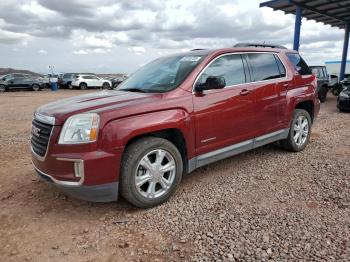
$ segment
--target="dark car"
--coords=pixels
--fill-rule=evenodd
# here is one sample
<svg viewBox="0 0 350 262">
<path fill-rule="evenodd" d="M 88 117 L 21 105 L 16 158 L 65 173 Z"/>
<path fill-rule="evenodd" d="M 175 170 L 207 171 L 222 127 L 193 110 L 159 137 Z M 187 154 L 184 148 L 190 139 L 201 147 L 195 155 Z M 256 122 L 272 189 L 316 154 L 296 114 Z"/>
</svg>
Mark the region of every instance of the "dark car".
<svg viewBox="0 0 350 262">
<path fill-rule="evenodd" d="M 317 77 L 317 86 L 318 96 L 321 102 L 325 102 L 329 88 L 329 84 L 330 84 L 329 78 L 326 67 L 324 66 L 310 66 L 310 70 L 311 69 L 313 74 Z"/>
<path fill-rule="evenodd" d="M 120 85 L 125 79 L 125 77 L 119 76 L 117 77 L 116 77 L 112 79 L 111 80 L 112 84 L 112 88 L 114 89 Z"/>
<path fill-rule="evenodd" d="M 19 74 L 13 73 L 15 74 L 8 74 L 0 77 L 0 92 L 3 92 L 11 90 L 28 89 L 35 91 L 38 91 L 45 87 L 44 86 L 43 82 L 38 79 L 35 79 L 33 76 L 25 74 Z"/>
<path fill-rule="evenodd" d="M 337 106 L 340 111 L 349 112 L 350 112 L 350 78 L 348 78 L 342 82 L 342 84 L 344 88 L 340 93 L 337 100 Z"/>
<path fill-rule="evenodd" d="M 66 88 L 73 89 L 72 85 L 71 84 L 77 74 L 78 73 L 67 73 L 63 74 L 58 80 L 58 83 L 61 89 L 62 88 Z"/>
<path fill-rule="evenodd" d="M 41 179 L 59 188 L 67 194 L 84 200 L 102 202 L 118 200 L 118 191 L 127 200 L 137 206 L 147 208 L 163 203 L 174 193 L 183 175 L 208 164 L 279 140 L 283 148 L 295 152 L 303 150 L 309 142 L 313 121 L 317 117 L 320 107 L 320 103 L 316 93 L 316 78 L 300 55 L 294 50 L 264 47 L 255 48 L 248 46 L 213 50 L 199 50 L 159 58 L 138 70 L 114 90 L 106 90 L 54 102 L 38 108 L 33 117 L 31 142 L 32 162 L 37 173 Z"/>
</svg>

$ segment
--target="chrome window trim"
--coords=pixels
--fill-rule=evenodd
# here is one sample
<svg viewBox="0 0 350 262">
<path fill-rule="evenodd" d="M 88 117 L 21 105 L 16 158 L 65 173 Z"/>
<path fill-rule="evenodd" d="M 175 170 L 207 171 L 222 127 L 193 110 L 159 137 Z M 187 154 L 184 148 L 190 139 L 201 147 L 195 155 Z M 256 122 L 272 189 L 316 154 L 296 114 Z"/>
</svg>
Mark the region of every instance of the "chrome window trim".
<svg viewBox="0 0 350 262">
<path fill-rule="evenodd" d="M 273 79 L 258 81 L 254 81 L 242 83 L 224 87 L 223 89 L 226 89 L 235 87 L 243 85 L 258 83 L 273 82 L 277 80 L 287 80 L 288 78 L 289 73 L 283 59 L 280 58 L 278 52 L 257 51 L 253 52 L 252 51 L 249 51 L 245 52 L 233 52 L 222 54 L 216 57 L 205 66 L 200 72 L 197 76 L 192 86 L 192 94 L 196 93 L 194 88 L 199 78 L 203 73 L 213 62 L 222 57 L 229 55 L 235 55 L 254 54 L 258 53 L 265 54 L 276 54 L 279 59 L 284 67 L 286 71 L 286 75 L 283 77 L 281 77 Z M 209 91 L 216 91 L 214 90 L 207 90 L 202 92 L 205 94 Z"/>
</svg>

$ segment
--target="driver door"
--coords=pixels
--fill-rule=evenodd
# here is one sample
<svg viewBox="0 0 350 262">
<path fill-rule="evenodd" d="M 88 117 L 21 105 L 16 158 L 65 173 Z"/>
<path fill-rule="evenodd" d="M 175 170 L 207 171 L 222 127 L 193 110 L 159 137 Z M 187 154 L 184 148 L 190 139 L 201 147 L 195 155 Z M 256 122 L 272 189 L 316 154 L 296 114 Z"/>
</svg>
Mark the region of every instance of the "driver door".
<svg viewBox="0 0 350 262">
<path fill-rule="evenodd" d="M 197 155 L 202 155 L 216 150 L 243 142 L 244 151 L 253 147 L 254 129 L 254 107 L 255 95 L 253 85 L 247 84 L 250 78 L 245 59 L 239 54 L 225 54 L 213 60 L 201 74 L 194 86 L 204 84 L 208 77 L 223 77 L 226 83 L 226 87 L 222 89 L 216 89 L 199 92 L 195 92 L 193 96 L 194 109 L 195 113 L 196 139 L 196 147 Z M 240 144 L 236 147 L 239 151 Z"/>
</svg>

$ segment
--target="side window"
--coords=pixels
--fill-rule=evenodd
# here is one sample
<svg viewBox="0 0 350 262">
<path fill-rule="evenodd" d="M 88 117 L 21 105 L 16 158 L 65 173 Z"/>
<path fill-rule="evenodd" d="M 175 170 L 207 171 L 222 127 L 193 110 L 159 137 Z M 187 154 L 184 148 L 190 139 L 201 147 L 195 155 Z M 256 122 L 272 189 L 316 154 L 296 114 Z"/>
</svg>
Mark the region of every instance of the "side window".
<svg viewBox="0 0 350 262">
<path fill-rule="evenodd" d="M 278 65 L 274 56 L 274 54 L 262 53 L 251 53 L 253 54 L 248 54 L 249 59 L 253 72 L 253 76 L 255 81 L 261 81 L 273 79 L 280 78 L 280 71 Z"/>
<path fill-rule="evenodd" d="M 225 55 L 215 60 L 210 65 L 210 66 L 205 69 L 198 80 L 197 84 L 201 85 L 205 83 L 208 77 L 224 77 L 226 84 L 226 86 L 230 86 L 244 83 L 246 82 L 246 78 L 242 59 L 241 55 L 237 55 L 231 54 L 233 55 Z"/>
<path fill-rule="evenodd" d="M 286 69 L 285 67 L 278 56 L 275 54 L 274 56 L 276 60 L 280 74 L 280 77 L 285 77 L 286 75 Z"/>
<path fill-rule="evenodd" d="M 14 79 L 14 76 L 12 75 L 8 75 L 3 78 L 4 81 L 8 81 Z"/>
<path fill-rule="evenodd" d="M 323 70 L 324 78 L 327 79 L 329 78 L 328 73 L 326 69 L 326 68 L 321 69 Z"/>
<path fill-rule="evenodd" d="M 298 71 L 300 75 L 309 75 L 312 73 L 310 69 L 306 63 L 301 57 L 298 53 L 288 53 L 287 56 L 292 63 L 295 67 L 297 71 Z"/>
</svg>

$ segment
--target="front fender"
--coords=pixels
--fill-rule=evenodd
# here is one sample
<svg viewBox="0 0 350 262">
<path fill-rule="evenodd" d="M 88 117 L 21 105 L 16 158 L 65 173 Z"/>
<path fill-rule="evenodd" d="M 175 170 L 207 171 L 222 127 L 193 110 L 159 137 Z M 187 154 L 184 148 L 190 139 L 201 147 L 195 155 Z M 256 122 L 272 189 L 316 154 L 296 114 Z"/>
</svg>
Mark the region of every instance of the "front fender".
<svg viewBox="0 0 350 262">
<path fill-rule="evenodd" d="M 129 141 L 134 138 L 143 135 L 168 129 L 177 129 L 182 133 L 186 144 L 188 157 L 192 157 L 194 154 L 194 128 L 192 125 L 191 117 L 186 111 L 179 109 L 173 109 L 169 110 L 159 111 L 137 115 L 111 121 L 105 125 L 102 131 L 102 138 L 103 148 L 113 152 L 122 152 Z"/>
</svg>

